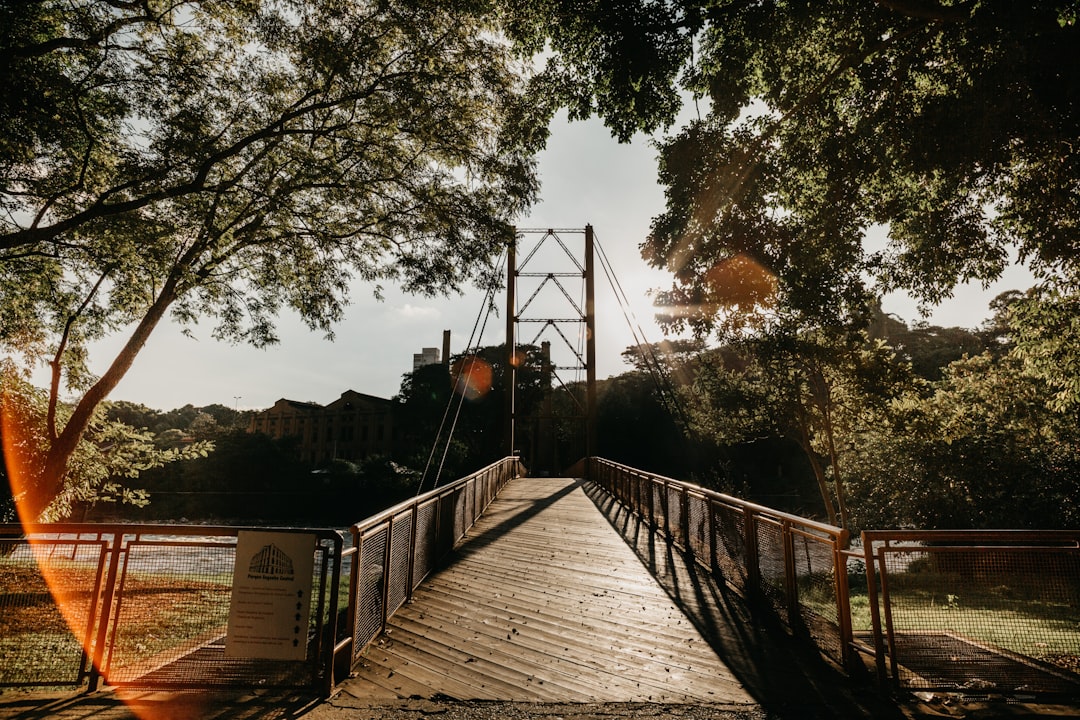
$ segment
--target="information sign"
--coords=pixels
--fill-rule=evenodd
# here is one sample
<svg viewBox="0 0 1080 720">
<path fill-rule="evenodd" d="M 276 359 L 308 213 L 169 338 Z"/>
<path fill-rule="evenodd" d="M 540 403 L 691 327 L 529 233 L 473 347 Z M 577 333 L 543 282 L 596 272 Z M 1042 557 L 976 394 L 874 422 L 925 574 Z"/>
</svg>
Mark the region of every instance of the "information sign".
<svg viewBox="0 0 1080 720">
<path fill-rule="evenodd" d="M 230 611 L 225 650 L 227 657 L 240 657 L 302 660 L 306 658 L 308 625 L 310 613 L 315 535 L 301 533 L 240 531 L 238 537 Z"/>
</svg>

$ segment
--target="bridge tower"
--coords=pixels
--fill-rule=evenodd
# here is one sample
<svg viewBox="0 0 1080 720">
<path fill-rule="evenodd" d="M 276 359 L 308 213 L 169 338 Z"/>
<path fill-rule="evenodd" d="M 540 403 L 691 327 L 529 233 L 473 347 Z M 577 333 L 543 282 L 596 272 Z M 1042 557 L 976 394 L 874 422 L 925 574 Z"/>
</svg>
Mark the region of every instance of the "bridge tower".
<svg viewBox="0 0 1080 720">
<path fill-rule="evenodd" d="M 582 229 L 516 229 L 508 252 L 507 277 L 506 344 L 508 365 L 506 395 L 506 441 L 508 454 L 521 453 L 530 469 L 538 473 L 559 474 L 579 459 L 596 453 L 596 342 L 594 260 L 594 236 L 591 224 Z M 540 387 L 545 397 L 531 413 L 519 412 L 517 371 L 523 348 L 539 348 L 541 370 Z"/>
</svg>

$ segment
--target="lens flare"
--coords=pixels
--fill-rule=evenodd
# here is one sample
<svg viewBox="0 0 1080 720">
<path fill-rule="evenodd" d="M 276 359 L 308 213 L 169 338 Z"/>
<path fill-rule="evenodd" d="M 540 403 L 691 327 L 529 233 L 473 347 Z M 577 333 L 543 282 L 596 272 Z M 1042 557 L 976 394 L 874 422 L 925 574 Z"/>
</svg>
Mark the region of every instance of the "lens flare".
<svg viewBox="0 0 1080 720">
<path fill-rule="evenodd" d="M 720 307 L 743 312 L 748 312 L 758 308 L 768 307 L 774 304 L 778 287 L 778 281 L 774 274 L 746 253 L 740 253 L 720 261 L 705 272 L 704 280 L 712 300 Z"/>
<path fill-rule="evenodd" d="M 89 659 L 101 670 L 105 647 L 96 618 L 101 612 L 102 597 L 92 594 L 94 572 L 103 571 L 95 561 L 99 556 L 96 550 L 88 563 L 67 549 L 72 547 L 54 535 L 51 541 L 36 533 L 37 516 L 49 503 L 50 498 L 42 496 L 45 449 L 48 441 L 39 410 L 28 397 L 5 387 L 0 389 L 0 434 L 9 485 L 35 568 L 27 563 L 24 571 L 18 572 L 24 586 L 18 589 L 32 592 L 43 582 L 60 617 L 56 617 L 49 611 L 26 618 L 30 631 L 41 632 L 46 628 L 66 626 L 71 635 L 82 647 Z M 114 696 L 125 703 L 130 713 L 141 720 L 167 720 L 171 718 L 204 716 L 212 700 L 201 695 L 180 696 L 169 694 L 148 698 L 146 693 L 121 690 Z M 91 542 L 79 547 L 91 548 L 97 543 Z"/>
<path fill-rule="evenodd" d="M 510 365 L 515 368 L 521 368 L 524 364 L 526 360 L 526 354 L 520 350 L 516 350 L 511 353 L 509 360 Z"/>
<path fill-rule="evenodd" d="M 48 504 L 44 498 L 38 497 L 42 483 L 40 477 L 44 462 L 42 450 L 44 438 L 36 431 L 40 425 L 30 404 L 25 398 L 6 389 L 0 395 L 0 433 L 9 484 L 21 525 L 26 531 L 31 554 L 60 614 L 73 636 L 81 642 L 89 656 L 93 649 L 87 646 L 87 617 L 85 609 L 85 588 L 64 578 L 60 569 L 48 561 L 48 557 L 55 549 L 55 545 L 43 542 L 30 532 L 37 519 L 37 514 Z"/>
<path fill-rule="evenodd" d="M 456 361 L 453 366 L 452 373 L 454 391 L 470 401 L 477 401 L 484 397 L 491 391 L 493 382 L 493 370 L 491 365 L 479 357 L 473 356 L 467 356 Z"/>
</svg>

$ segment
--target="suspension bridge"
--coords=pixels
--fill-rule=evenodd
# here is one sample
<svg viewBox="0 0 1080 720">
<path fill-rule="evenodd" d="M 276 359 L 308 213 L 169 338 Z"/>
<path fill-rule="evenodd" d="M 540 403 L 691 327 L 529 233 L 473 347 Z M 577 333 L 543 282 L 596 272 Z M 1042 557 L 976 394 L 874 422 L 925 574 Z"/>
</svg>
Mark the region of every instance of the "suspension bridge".
<svg viewBox="0 0 1080 720">
<path fill-rule="evenodd" d="M 0 614 L 8 624 L 1 639 L 0 686 L 54 685 L 141 690 L 283 690 L 333 696 L 370 707 L 410 699 L 552 703 L 628 703 L 712 707 L 776 717 L 904 717 L 899 708 L 874 689 L 993 692 L 1008 698 L 1080 698 L 1080 675 L 1063 659 L 1080 657 L 1076 637 L 1059 629 L 1077 618 L 1080 533 L 932 533 L 881 531 L 865 533 L 853 549 L 848 531 L 595 457 L 589 427 L 595 419 L 595 398 L 587 391 L 581 412 L 584 459 L 555 475 L 529 473 L 518 453 L 352 525 L 347 537 L 324 529 L 161 526 L 64 525 L 0 527 Z M 239 548 L 270 537 L 290 582 L 302 582 L 295 618 L 282 623 L 292 641 L 262 652 L 277 641 L 269 635 L 236 651 Z M 595 342 L 591 289 L 572 322 L 584 323 L 586 343 Z M 513 354 L 523 309 L 510 305 L 507 350 Z M 280 548 L 313 548 L 312 563 L 287 563 Z M 529 445 L 540 466 L 553 459 L 543 437 L 533 435 Z M 512 399 L 505 441 L 513 451 L 520 439 Z M 934 610 L 937 596 L 957 598 L 946 614 Z M 587 366 L 595 351 L 571 352 Z M 521 267 L 510 261 L 509 278 L 516 284 Z"/>
</svg>

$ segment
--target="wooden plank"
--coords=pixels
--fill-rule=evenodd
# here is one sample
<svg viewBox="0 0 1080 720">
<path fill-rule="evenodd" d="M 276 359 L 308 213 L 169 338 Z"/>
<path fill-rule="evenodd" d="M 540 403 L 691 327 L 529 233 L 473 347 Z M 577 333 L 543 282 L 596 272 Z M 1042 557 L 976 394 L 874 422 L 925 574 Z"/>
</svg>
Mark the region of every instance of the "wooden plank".
<svg viewBox="0 0 1080 720">
<path fill-rule="evenodd" d="M 370 649 L 346 689 L 358 697 L 395 692 L 399 697 L 443 695 L 461 699 L 581 702 L 717 702 L 751 705 L 752 699 L 587 496 L 579 480 L 521 478 L 510 483 L 466 535 L 449 566 L 429 578 L 389 622 L 388 632 Z"/>
<path fill-rule="evenodd" d="M 457 631 L 441 626 L 434 630 L 425 627 L 425 637 L 432 642 L 447 642 L 446 635 L 456 638 L 458 647 L 469 648 L 471 652 L 504 658 L 504 662 L 527 665 L 533 674 L 548 678 L 551 683 L 566 685 L 559 673 L 573 673 L 576 680 L 590 685 L 589 697 L 595 698 L 603 695 L 603 690 L 632 676 L 636 693 L 641 692 L 641 688 L 651 689 L 653 696 L 670 692 L 670 683 L 678 681 L 682 696 L 696 688 L 714 689 L 717 678 L 697 672 L 693 661 L 687 658 L 663 657 L 646 649 L 629 650 L 616 646 L 600 648 L 577 643 L 561 648 L 562 643 L 536 638 L 528 628 L 515 637 L 513 644 L 500 642 L 501 628 L 496 628 L 479 637 L 472 629 L 464 628 Z M 604 649 L 603 658 L 598 660 L 597 649 Z M 603 678 L 603 682 L 593 681 L 597 677 Z"/>
</svg>

